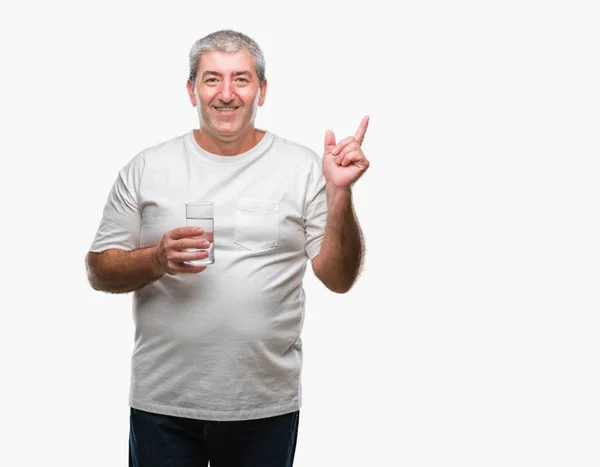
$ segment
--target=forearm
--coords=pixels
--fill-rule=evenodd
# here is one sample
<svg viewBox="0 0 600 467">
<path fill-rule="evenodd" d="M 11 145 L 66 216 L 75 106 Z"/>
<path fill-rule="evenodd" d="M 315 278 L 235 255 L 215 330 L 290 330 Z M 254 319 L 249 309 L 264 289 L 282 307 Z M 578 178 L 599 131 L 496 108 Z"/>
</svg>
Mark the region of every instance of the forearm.
<svg viewBox="0 0 600 467">
<path fill-rule="evenodd" d="M 101 253 L 88 253 L 86 260 L 88 278 L 92 287 L 96 290 L 114 293 L 125 293 L 137 290 L 159 279 L 164 275 L 155 257 L 155 246 L 131 251 L 115 249 L 108 250 Z"/>
<path fill-rule="evenodd" d="M 351 191 L 338 189 L 328 185 L 326 190 L 328 210 L 326 231 L 319 255 L 319 279 L 330 289 L 339 293 L 346 293 L 355 282 L 360 272 L 364 254 L 364 244 L 361 230 L 355 215 L 354 210 Z"/>
</svg>

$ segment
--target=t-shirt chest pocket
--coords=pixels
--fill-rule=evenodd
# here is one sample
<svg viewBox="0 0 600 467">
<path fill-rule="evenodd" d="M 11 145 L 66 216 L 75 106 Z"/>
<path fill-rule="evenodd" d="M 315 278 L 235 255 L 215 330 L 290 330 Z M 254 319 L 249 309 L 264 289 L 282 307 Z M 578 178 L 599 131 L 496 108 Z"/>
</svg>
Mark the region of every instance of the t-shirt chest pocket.
<svg viewBox="0 0 600 467">
<path fill-rule="evenodd" d="M 279 233 L 279 223 L 280 211 L 279 202 L 267 200 L 258 200 L 246 198 L 239 198 L 237 202 L 235 228 L 235 243 L 251 251 L 259 251 L 274 248 L 278 245 Z"/>
</svg>

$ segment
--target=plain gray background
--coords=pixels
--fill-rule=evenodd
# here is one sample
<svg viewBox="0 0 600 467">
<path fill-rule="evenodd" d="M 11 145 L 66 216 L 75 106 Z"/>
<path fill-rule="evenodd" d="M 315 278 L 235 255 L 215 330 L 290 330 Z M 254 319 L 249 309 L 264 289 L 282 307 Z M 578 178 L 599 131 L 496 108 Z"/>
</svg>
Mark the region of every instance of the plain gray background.
<svg viewBox="0 0 600 467">
<path fill-rule="evenodd" d="M 353 134 L 364 114 L 372 116 L 363 149 L 373 165 L 355 187 L 356 210 L 366 236 L 368 252 L 365 271 L 355 288 L 343 297 L 327 291 L 308 271 L 306 282 L 304 397 L 296 466 L 518 467 L 599 465 L 600 408 L 599 341 L 599 155 L 600 91 L 598 14 L 592 1 L 521 2 L 422 1 L 383 6 L 385 2 L 170 2 L 30 2 L 1 8 L 0 25 L 2 56 L 1 114 L 2 273 L 2 418 L 6 434 L 0 456 L 1 465 L 125 466 L 127 461 L 129 362 L 133 339 L 130 295 L 115 296 L 92 291 L 85 278 L 84 258 L 99 222 L 104 202 L 119 169 L 142 149 L 196 128 L 198 118 L 185 93 L 188 50 L 196 39 L 217 29 L 232 28 L 249 34 L 261 44 L 267 59 L 268 94 L 256 125 L 320 151 L 327 128 L 341 138 Z"/>
</svg>

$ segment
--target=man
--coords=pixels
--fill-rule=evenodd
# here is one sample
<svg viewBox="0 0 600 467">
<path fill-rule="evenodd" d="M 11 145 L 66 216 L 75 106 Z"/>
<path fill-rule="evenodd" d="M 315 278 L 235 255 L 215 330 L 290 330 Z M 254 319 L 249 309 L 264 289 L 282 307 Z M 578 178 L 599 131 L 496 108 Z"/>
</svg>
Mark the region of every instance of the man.
<svg viewBox="0 0 600 467">
<path fill-rule="evenodd" d="M 254 127 L 254 119 L 266 96 L 265 62 L 261 49 L 251 38 L 229 29 L 213 33 L 195 42 L 190 52 L 190 74 L 187 86 L 190 101 L 198 110 L 200 128 L 142 151 L 122 168 L 109 195 L 99 228 L 87 258 L 88 276 L 93 289 L 115 293 L 134 292 L 135 347 L 132 360 L 130 435 L 130 466 L 207 466 L 209 459 L 212 467 L 289 466 L 293 463 L 301 402 L 300 376 L 302 361 L 301 333 L 304 311 L 303 278 L 309 258 L 316 276 L 333 292 L 346 293 L 359 275 L 363 254 L 362 235 L 353 210 L 351 186 L 370 166 L 360 147 L 367 129 L 368 117 L 364 118 L 355 135 L 337 142 L 331 130 L 326 132 L 322 160 L 314 151 Z M 214 202 L 214 264 L 196 267 L 188 262 L 207 257 L 207 251 L 202 229 L 185 225 L 185 202 L 202 199 Z"/>
</svg>

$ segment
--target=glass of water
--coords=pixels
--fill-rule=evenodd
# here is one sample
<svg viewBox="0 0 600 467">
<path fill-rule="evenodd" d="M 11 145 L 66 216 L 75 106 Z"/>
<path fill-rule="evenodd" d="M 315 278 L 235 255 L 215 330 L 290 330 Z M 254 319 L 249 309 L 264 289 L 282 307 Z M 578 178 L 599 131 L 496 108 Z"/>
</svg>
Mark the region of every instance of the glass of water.
<svg viewBox="0 0 600 467">
<path fill-rule="evenodd" d="M 197 266 L 212 264 L 215 260 L 214 253 L 214 206 L 212 202 L 202 201 L 186 202 L 186 225 L 199 227 L 203 229 L 204 233 L 200 236 L 195 238 L 204 239 L 210 242 L 210 246 L 207 248 L 208 258 L 191 261 L 187 263 Z M 189 252 L 198 251 L 192 248 L 187 250 Z"/>
</svg>

